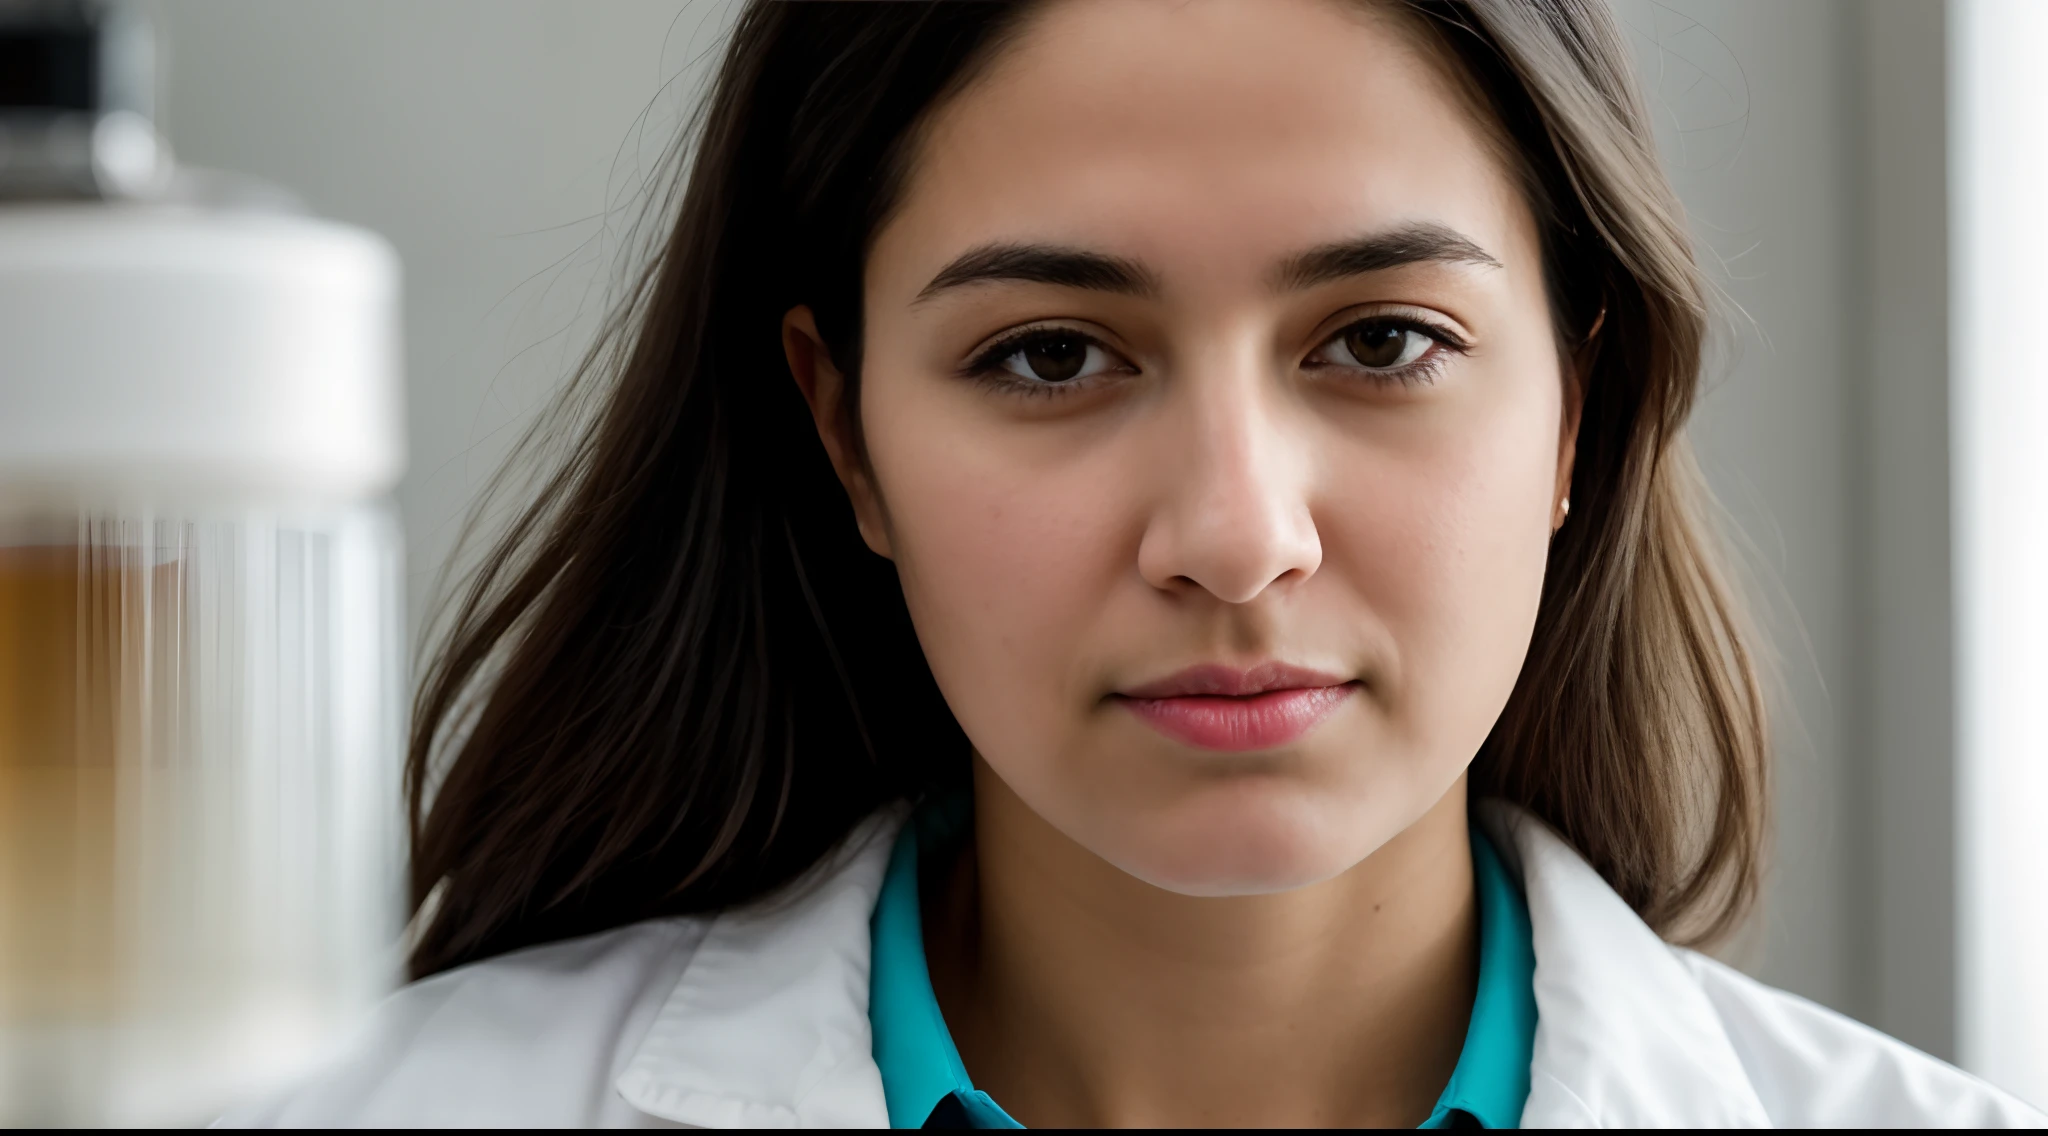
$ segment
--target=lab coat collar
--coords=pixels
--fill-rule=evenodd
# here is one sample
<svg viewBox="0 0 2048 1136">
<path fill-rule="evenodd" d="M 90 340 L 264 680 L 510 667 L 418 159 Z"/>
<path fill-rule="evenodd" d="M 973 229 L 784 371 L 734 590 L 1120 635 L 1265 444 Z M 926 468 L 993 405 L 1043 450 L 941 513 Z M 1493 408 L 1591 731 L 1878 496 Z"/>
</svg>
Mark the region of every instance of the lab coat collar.
<svg viewBox="0 0 2048 1136">
<path fill-rule="evenodd" d="M 1538 1025 L 1522 1127 L 1768 1127 L 1770 1119 L 1713 1007 L 1674 949 L 1660 939 L 1567 843 L 1534 815 L 1500 801 L 1485 801 L 1475 811 L 1476 818 L 1523 881 L 1532 923 Z"/>
<path fill-rule="evenodd" d="M 777 901 L 722 914 L 716 918 L 614 1087 L 630 1105 L 656 1117 L 699 1127 L 888 1127 L 879 1070 L 873 1059 L 867 1008 L 871 943 L 869 922 L 894 840 L 909 812 L 901 806 L 883 810 L 863 824 L 828 863 Z"/>
<path fill-rule="evenodd" d="M 887 1113 L 867 1015 L 871 915 L 892 845 L 908 811 L 899 807 L 876 814 L 810 882 L 779 901 L 718 916 L 614 1086 L 629 1104 L 657 1118 L 704 1127 L 885 1127 Z M 1670 947 L 1659 939 L 1570 847 L 1534 816 L 1501 802 L 1485 802 L 1475 813 L 1527 893 L 1536 955 L 1535 990 L 1539 1019 L 1523 1126 L 1766 1126 L 1769 1119 L 1708 999 Z"/>
</svg>

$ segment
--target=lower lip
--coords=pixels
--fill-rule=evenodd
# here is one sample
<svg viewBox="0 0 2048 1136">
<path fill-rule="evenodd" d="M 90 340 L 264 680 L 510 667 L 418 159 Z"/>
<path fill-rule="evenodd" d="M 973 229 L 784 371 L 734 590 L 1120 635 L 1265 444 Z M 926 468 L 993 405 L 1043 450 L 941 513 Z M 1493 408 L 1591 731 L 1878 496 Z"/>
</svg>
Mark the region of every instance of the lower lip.
<svg viewBox="0 0 2048 1136">
<path fill-rule="evenodd" d="M 1354 694 L 1354 683 L 1335 686 L 1285 689 L 1245 697 L 1191 696 L 1161 698 L 1117 698 L 1120 702 L 1159 733 L 1191 746 L 1217 751 L 1240 752 L 1270 749 L 1291 743 L 1307 735 Z"/>
</svg>

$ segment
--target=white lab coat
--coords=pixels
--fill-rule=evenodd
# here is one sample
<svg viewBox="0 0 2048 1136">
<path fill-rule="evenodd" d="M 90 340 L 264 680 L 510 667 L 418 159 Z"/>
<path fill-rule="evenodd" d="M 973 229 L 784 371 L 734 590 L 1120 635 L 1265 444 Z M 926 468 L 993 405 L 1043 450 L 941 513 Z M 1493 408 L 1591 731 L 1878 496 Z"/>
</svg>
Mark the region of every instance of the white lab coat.
<svg viewBox="0 0 2048 1136">
<path fill-rule="evenodd" d="M 879 815 L 811 884 L 772 904 L 712 917 L 663 918 L 472 964 L 408 986 L 388 1000 L 346 1056 L 295 1091 L 224 1117 L 223 1126 L 887 1126 L 887 1116 L 867 1018 L 870 917 L 902 812 Z M 1663 943 L 1579 857 L 1543 824 L 1502 805 L 1486 805 L 1481 819 L 1524 884 L 1533 928 L 1538 1025 L 1523 1127 L 2048 1125 L 2048 1116 L 1969 1075 L 1811 1002 L 1768 988 L 1707 957 Z"/>
</svg>

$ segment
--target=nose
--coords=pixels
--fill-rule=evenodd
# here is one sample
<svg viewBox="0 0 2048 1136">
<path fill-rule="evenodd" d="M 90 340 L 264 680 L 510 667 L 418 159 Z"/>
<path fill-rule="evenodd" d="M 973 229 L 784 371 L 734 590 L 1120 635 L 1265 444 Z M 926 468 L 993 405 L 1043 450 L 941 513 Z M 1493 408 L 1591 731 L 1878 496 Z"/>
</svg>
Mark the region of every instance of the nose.
<svg viewBox="0 0 2048 1136">
<path fill-rule="evenodd" d="M 1322 548 L 1310 504 L 1313 454 L 1304 430 L 1291 427 L 1283 410 L 1262 396 L 1262 378 L 1241 374 L 1192 379 L 1181 387 L 1161 450 L 1175 456 L 1162 467 L 1161 489 L 1139 547 L 1139 572 L 1153 586 L 1167 592 L 1202 591 L 1228 604 L 1247 604 L 1273 589 L 1288 589 L 1311 577 L 1321 565 Z"/>
</svg>

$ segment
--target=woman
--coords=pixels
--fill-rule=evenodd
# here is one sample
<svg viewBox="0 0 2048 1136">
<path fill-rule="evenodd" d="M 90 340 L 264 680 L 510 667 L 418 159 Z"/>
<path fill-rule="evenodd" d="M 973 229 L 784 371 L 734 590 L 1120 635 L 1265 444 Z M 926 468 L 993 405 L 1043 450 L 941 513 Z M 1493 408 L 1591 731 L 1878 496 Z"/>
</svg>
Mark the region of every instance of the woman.
<svg viewBox="0 0 2048 1136">
<path fill-rule="evenodd" d="M 1733 929 L 1757 888 L 1767 743 L 1747 643 L 1698 516 L 1699 487 L 1680 432 L 1698 384 L 1705 297 L 1610 15 L 1584 0 L 1092 0 L 1010 4 L 748 6 L 725 56 L 663 246 L 597 362 L 607 382 L 579 446 L 477 574 L 421 694 L 412 747 L 414 973 L 351 1058 L 247 1122 L 851 1126 L 2028 1123 L 2041 1116 L 1951 1068 L 1684 948 Z"/>
</svg>

